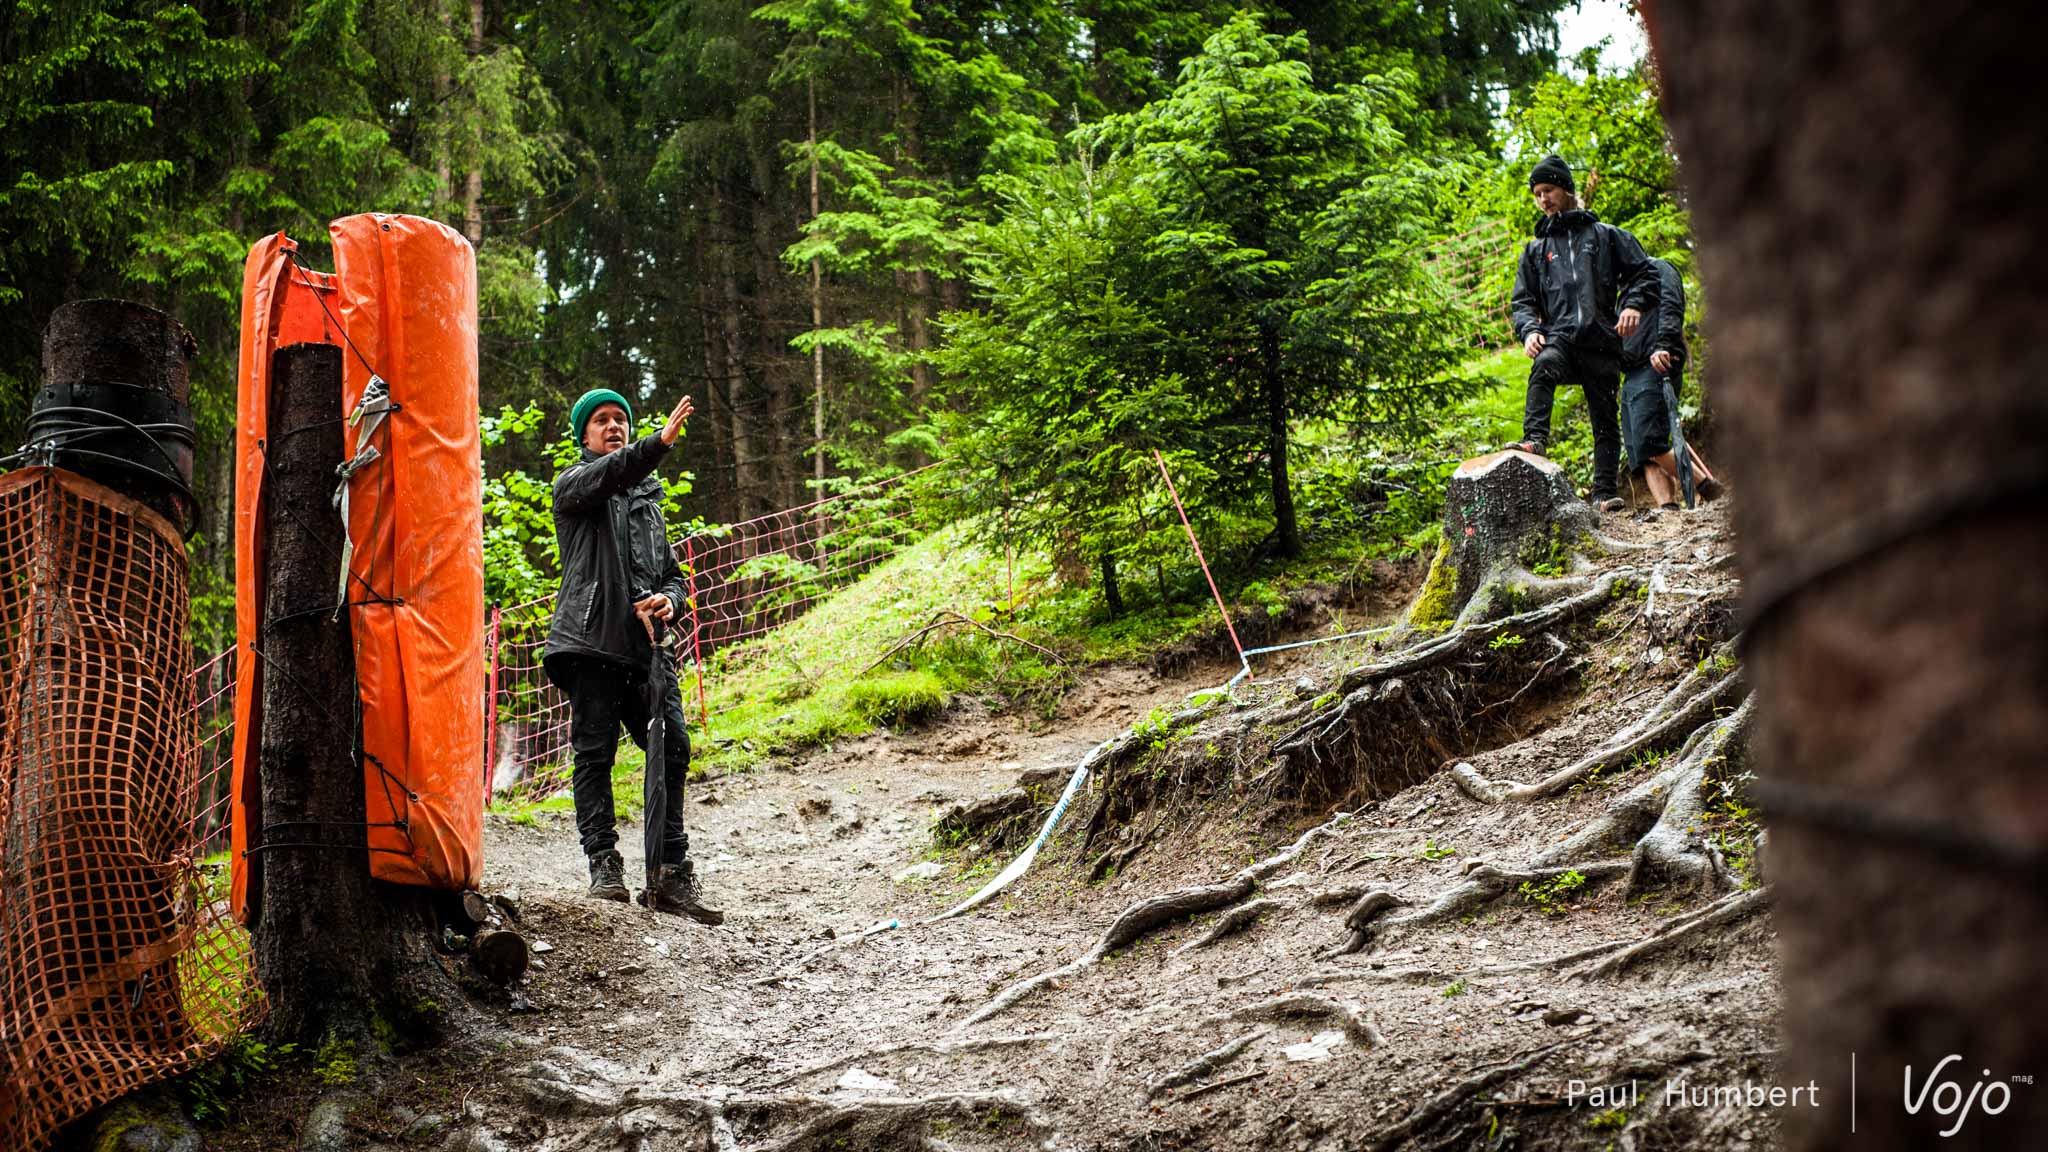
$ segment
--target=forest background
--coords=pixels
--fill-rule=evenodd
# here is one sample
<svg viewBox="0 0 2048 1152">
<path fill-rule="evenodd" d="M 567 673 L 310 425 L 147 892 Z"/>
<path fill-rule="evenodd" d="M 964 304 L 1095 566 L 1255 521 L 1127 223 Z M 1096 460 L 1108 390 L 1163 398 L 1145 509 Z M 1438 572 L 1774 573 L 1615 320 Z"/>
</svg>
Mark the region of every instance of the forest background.
<svg viewBox="0 0 2048 1152">
<path fill-rule="evenodd" d="M 1677 176 L 1646 68 L 1557 59 L 1559 0 L 1377 0 L 1244 4 L 1095 0 L 779 0 L 772 2 L 398 0 L 21 0 L 0 11 L 0 445 L 20 442 L 49 312 L 69 299 L 122 295 L 172 311 L 199 339 L 192 394 L 198 429 L 194 642 L 213 649 L 232 628 L 232 383 L 242 260 L 256 238 L 283 229 L 324 269 L 328 220 L 364 210 L 430 215 L 467 234 L 479 257 L 488 596 L 507 603 L 553 591 L 553 538 L 546 497 L 572 399 L 600 384 L 633 397 L 643 417 L 687 391 L 700 409 L 670 476 L 674 520 L 729 523 L 942 458 L 931 501 L 1052 557 L 1111 614 L 1133 596 L 1128 572 L 1156 573 L 1160 599 L 1197 588 L 1158 483 L 1153 451 L 1169 461 L 1202 537 L 1227 566 L 1289 558 L 1426 484 L 1440 415 L 1484 387 L 1473 360 L 1510 338 L 1497 312 L 1532 216 L 1523 176 L 1532 157 L 1552 150 L 1601 177 L 1590 205 L 1693 276 Z M 1478 282 L 1445 271 L 1455 237 L 1478 237 Z"/>
</svg>

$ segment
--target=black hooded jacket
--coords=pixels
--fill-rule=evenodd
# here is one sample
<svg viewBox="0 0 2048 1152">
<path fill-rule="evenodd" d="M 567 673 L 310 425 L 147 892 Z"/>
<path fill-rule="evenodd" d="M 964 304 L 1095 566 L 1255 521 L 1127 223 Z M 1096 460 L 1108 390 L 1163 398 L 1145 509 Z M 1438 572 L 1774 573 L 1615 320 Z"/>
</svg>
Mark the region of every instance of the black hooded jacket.
<svg viewBox="0 0 2048 1152">
<path fill-rule="evenodd" d="M 1682 280 L 1675 267 L 1663 259 L 1651 258 L 1650 262 L 1656 273 L 1658 285 L 1657 305 L 1654 313 L 1645 315 L 1643 323 L 1623 343 L 1623 368 L 1630 371 L 1646 364 L 1652 352 L 1662 349 L 1672 354 L 1679 369 L 1685 364 L 1687 352 L 1683 335 L 1685 296 Z"/>
<path fill-rule="evenodd" d="M 668 541 L 661 509 L 663 487 L 653 471 L 669 449 L 656 434 L 647 436 L 603 456 L 584 450 L 581 459 L 558 472 L 553 485 L 553 513 L 563 577 L 543 658 L 550 679 L 568 691 L 566 657 L 602 659 L 639 673 L 648 667 L 652 655 L 647 634 L 632 608 L 636 597 L 655 592 L 666 594 L 679 614 L 685 609 L 685 583 Z"/>
<path fill-rule="evenodd" d="M 1525 245 L 1517 271 L 1511 308 L 1516 337 L 1525 342 L 1530 332 L 1542 332 L 1548 341 L 1587 351 L 1621 352 L 1621 341 L 1614 328 L 1619 311 L 1632 308 L 1647 314 L 1656 302 L 1656 274 L 1638 241 L 1626 231 L 1600 222 L 1590 210 L 1574 209 L 1537 221 L 1534 240 Z"/>
</svg>

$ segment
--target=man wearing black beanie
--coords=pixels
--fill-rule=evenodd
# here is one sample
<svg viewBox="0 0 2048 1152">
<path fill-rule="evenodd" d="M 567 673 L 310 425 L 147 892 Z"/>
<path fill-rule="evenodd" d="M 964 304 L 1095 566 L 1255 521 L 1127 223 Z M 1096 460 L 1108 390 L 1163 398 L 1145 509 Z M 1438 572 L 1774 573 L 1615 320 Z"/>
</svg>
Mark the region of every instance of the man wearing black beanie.
<svg viewBox="0 0 2048 1152">
<path fill-rule="evenodd" d="M 1594 440 L 1592 502 L 1603 512 L 1620 510 L 1617 481 L 1620 452 L 1618 396 L 1623 340 L 1636 330 L 1643 312 L 1656 304 L 1658 276 L 1640 245 L 1627 231 L 1605 224 L 1579 205 L 1570 168 L 1554 154 L 1535 164 L 1528 183 L 1542 215 L 1535 225 L 1535 238 L 1525 246 L 1516 274 L 1511 309 L 1515 332 L 1533 363 L 1525 401 L 1523 439 L 1513 447 L 1541 455 L 1547 446 L 1556 387 L 1576 385 L 1584 389 Z"/>
</svg>

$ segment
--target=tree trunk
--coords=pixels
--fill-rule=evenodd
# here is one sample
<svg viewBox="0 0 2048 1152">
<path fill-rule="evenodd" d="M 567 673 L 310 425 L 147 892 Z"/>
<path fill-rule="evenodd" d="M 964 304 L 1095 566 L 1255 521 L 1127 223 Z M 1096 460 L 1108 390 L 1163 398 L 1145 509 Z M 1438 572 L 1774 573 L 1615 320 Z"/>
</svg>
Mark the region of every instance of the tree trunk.
<svg viewBox="0 0 2048 1152">
<path fill-rule="evenodd" d="M 1288 411 L 1285 384 L 1281 374 L 1279 338 L 1277 332 L 1263 328 L 1261 335 L 1264 398 L 1268 417 L 1267 443 L 1278 555 L 1290 558 L 1300 555 L 1302 549 L 1291 492 L 1288 465 Z"/>
<path fill-rule="evenodd" d="M 425 890 L 376 884 L 368 871 L 364 777 L 356 759 L 355 682 L 349 618 L 333 612 L 341 524 L 330 500 L 342 449 L 341 400 L 342 350 L 332 344 L 299 344 L 276 352 L 265 449 L 272 474 L 266 499 L 267 577 L 260 658 L 263 662 L 261 901 L 255 931 L 256 967 L 269 1001 L 268 1034 L 276 1041 L 315 1045 L 332 1036 L 360 1044 L 373 1043 L 373 1020 L 402 1020 L 421 997 L 423 981 L 440 972 L 429 956 L 433 918 Z"/>
<path fill-rule="evenodd" d="M 719 293 L 716 303 L 720 361 L 717 370 L 724 383 L 734 459 L 735 505 L 741 520 L 752 516 L 762 497 L 752 434 L 745 408 L 747 401 L 740 298 L 732 251 L 734 244 L 731 226 L 726 218 L 723 187 L 713 191 L 712 218 L 713 224 L 712 247 Z"/>
<path fill-rule="evenodd" d="M 722 365 L 714 299 L 710 287 L 712 266 L 706 226 L 694 227 L 695 299 L 704 374 L 705 420 L 711 464 L 708 469 L 699 469 L 700 477 L 709 478 L 709 490 L 699 489 L 710 510 L 708 520 L 727 522 L 739 520 L 734 475 L 735 458 L 730 451 L 729 436 L 730 422 L 723 410 Z"/>
<path fill-rule="evenodd" d="M 435 151 L 435 212 L 445 211 L 444 206 L 452 206 L 454 195 L 451 158 L 447 140 L 445 136 Z M 437 103 L 444 109 L 453 85 L 453 78 L 444 67 L 437 67 L 434 78 L 433 87 Z M 452 11 L 443 3 L 438 18 L 444 32 L 452 33 Z"/>
<path fill-rule="evenodd" d="M 813 347 L 812 360 L 813 386 L 813 435 L 812 458 L 815 499 L 822 498 L 825 475 L 824 433 L 825 421 L 825 379 L 823 346 Z M 818 161 L 817 110 L 814 77 L 806 77 L 809 118 L 808 143 L 810 148 L 809 189 L 811 218 L 816 221 L 821 211 L 820 182 Z M 821 332 L 823 325 L 822 261 L 815 254 L 810 262 L 812 333 Z"/>
<path fill-rule="evenodd" d="M 2048 777 L 2039 766 L 2048 738 L 2048 522 L 2040 513 L 2048 398 L 2038 379 L 2038 319 L 2048 305 L 2048 223 L 2038 210 L 2048 159 L 2029 109 L 2048 103 L 2048 74 L 2033 59 L 2039 12 L 2023 4 L 1689 2 L 1646 3 L 1673 137 L 1688 172 L 1706 282 L 1726 468 L 1738 486 L 1750 667 L 1761 705 L 1754 755 L 1771 838 L 1765 868 L 1775 887 L 1785 1010 L 1781 1083 L 1820 1083 L 1822 1107 L 1784 1112 L 1788 1149 L 1843 1147 L 1851 1138 L 1850 1059 L 1856 1060 L 1855 1148 L 2013 1148 L 2034 1144 L 2048 1116 L 2048 1085 L 2012 1081 L 2042 1075 L 2048 1018 L 2038 1007 L 2048 932 L 2039 861 L 2048 842 Z M 1931 1101 L 1910 1115 L 1900 1094 L 1907 1068 Z M 1929 1093 L 1929 1078 L 1957 1087 L 1955 1102 Z M 1983 1083 L 1971 1116 L 1954 1108 Z"/>
<path fill-rule="evenodd" d="M 482 165 L 481 117 L 474 117 L 471 126 L 471 154 L 465 182 L 464 207 L 464 232 L 473 248 L 480 245 L 482 233 L 481 201 L 482 183 Z M 482 51 L 484 16 L 483 0 L 470 0 L 469 38 L 467 48 L 472 71 Z"/>
<path fill-rule="evenodd" d="M 1111 617 L 1120 617 L 1125 611 L 1124 602 L 1121 595 L 1116 562 L 1111 555 L 1105 553 L 1100 556 L 1099 566 L 1105 601 Z"/>
<path fill-rule="evenodd" d="M 768 393 L 768 411 L 766 456 L 777 507 L 793 507 L 799 503 L 805 453 L 794 445 L 803 438 L 801 418 L 794 395 L 795 370 L 787 357 L 787 348 L 775 326 L 765 323 L 753 323 L 752 353 Z M 779 316 L 775 292 L 782 284 L 775 228 L 777 216 L 774 200 L 757 183 L 751 190 L 749 235 L 753 277 L 752 306 L 755 317 Z"/>
</svg>

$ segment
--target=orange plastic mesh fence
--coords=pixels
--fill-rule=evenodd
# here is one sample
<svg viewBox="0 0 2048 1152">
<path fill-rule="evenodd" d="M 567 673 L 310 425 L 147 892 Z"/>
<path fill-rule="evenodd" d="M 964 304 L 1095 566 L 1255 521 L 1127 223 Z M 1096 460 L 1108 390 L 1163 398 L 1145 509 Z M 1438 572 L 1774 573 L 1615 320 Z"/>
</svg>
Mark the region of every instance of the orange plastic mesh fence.
<svg viewBox="0 0 2048 1152">
<path fill-rule="evenodd" d="M 42 1150 L 59 1127 L 99 1105 L 208 1057 L 260 1013 L 247 936 L 232 922 L 221 885 L 209 881 L 194 854 L 200 796 L 183 543 L 167 522 L 135 502 L 66 471 L 31 467 L 0 477 L 0 1148 Z"/>
<path fill-rule="evenodd" d="M 1448 301 L 1455 303 L 1472 326 L 1466 337 L 1474 347 L 1494 348 L 1512 342 L 1512 328 L 1509 315 L 1512 286 L 1523 239 L 1504 218 L 1485 221 L 1468 231 L 1433 244 L 1424 251 L 1425 265 Z"/>
</svg>

